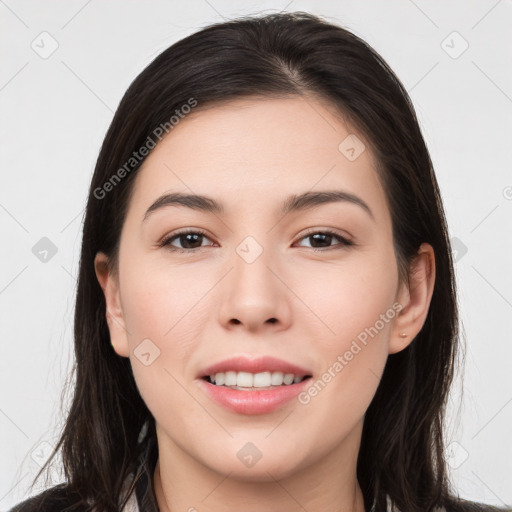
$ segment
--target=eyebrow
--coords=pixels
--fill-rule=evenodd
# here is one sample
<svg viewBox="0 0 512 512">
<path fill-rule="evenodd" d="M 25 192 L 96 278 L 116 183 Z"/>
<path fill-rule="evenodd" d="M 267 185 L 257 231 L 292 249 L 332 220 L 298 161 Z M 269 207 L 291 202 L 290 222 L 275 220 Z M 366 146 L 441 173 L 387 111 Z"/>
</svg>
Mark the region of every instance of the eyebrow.
<svg viewBox="0 0 512 512">
<path fill-rule="evenodd" d="M 290 196 L 283 202 L 279 211 L 280 215 L 285 215 L 291 212 L 301 211 L 316 207 L 325 204 L 339 202 L 347 202 L 359 206 L 373 219 L 375 219 L 371 210 L 367 204 L 359 197 L 351 193 L 340 190 L 330 190 L 328 191 L 308 192 L 297 195 L 295 194 Z M 194 210 L 217 214 L 221 214 L 225 211 L 223 205 L 214 199 L 203 195 L 187 194 L 176 192 L 162 195 L 148 208 L 143 218 L 143 222 L 147 220 L 153 212 L 164 207 L 171 206 L 184 206 Z"/>
</svg>

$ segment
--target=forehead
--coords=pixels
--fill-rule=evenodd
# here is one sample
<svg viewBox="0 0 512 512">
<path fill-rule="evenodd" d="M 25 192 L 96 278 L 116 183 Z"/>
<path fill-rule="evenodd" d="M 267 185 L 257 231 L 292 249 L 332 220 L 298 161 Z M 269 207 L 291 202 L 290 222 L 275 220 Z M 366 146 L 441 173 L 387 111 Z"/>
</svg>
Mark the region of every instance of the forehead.
<svg viewBox="0 0 512 512">
<path fill-rule="evenodd" d="M 282 201 L 282 197 L 315 189 L 344 188 L 347 192 L 362 195 L 377 208 L 385 206 L 384 193 L 380 184 L 369 144 L 346 123 L 332 105 L 317 98 L 307 97 L 283 98 L 247 98 L 196 110 L 185 116 L 153 150 L 138 171 L 130 209 L 141 210 L 164 192 L 176 191 L 214 196 L 226 202 L 255 208 Z"/>
</svg>

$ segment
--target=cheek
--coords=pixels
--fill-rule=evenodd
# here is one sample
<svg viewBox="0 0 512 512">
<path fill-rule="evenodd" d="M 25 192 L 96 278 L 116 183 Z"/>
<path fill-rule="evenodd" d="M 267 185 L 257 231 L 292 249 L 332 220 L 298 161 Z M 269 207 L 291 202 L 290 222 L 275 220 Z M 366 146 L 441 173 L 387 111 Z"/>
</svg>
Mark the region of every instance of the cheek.
<svg viewBox="0 0 512 512">
<path fill-rule="evenodd" d="M 203 301 L 209 289 L 213 283 L 211 274 L 197 267 L 192 272 L 184 266 L 180 268 L 162 265 L 144 265 L 142 261 L 126 270 L 122 292 L 124 317 L 130 334 L 132 350 L 141 338 L 150 338 L 158 345 L 161 350 L 167 350 L 174 347 L 181 352 L 187 345 L 193 334 L 194 316 L 201 311 Z"/>
<path fill-rule="evenodd" d="M 315 309 L 328 329 L 322 329 L 322 335 L 315 337 L 315 349 L 322 362 L 322 367 L 317 376 L 299 398 L 299 402 L 306 407 L 319 431 L 328 424 L 336 431 L 349 431 L 364 414 L 376 391 L 388 356 L 388 343 L 390 330 L 399 306 L 395 301 L 398 276 L 393 256 L 351 266 L 344 269 L 338 268 L 326 279 L 316 281 L 322 285 L 311 290 L 310 296 Z M 316 277 L 310 274 L 312 281 Z"/>
<path fill-rule="evenodd" d="M 158 410 L 169 410 L 169 407 L 179 407 L 181 411 L 190 407 L 190 398 L 180 385 L 185 380 L 184 373 L 192 356 L 197 350 L 208 314 L 208 292 L 217 282 L 212 272 L 198 266 L 192 272 L 184 266 L 180 267 L 149 263 L 141 257 L 138 261 L 132 254 L 131 260 L 126 259 L 124 268 L 121 266 L 122 284 L 121 290 L 123 311 L 130 347 L 130 359 L 135 379 L 141 395 L 152 412 L 156 415 Z M 193 415 L 198 412 L 191 407 L 189 413 Z"/>
<path fill-rule="evenodd" d="M 398 278 L 394 256 L 391 251 L 388 256 L 356 258 L 345 265 L 333 266 L 329 268 L 321 267 L 308 269 L 308 279 L 301 284 L 301 293 L 326 328 L 321 330 L 327 349 L 332 348 L 337 350 L 344 347 L 346 343 L 377 324 L 377 328 L 382 339 L 388 333 L 391 321 L 396 313 L 392 306 L 396 297 Z M 381 315 L 387 315 L 383 325 Z"/>
<path fill-rule="evenodd" d="M 167 271 L 160 269 L 146 269 L 142 264 L 132 267 L 138 271 L 125 273 L 123 295 L 123 310 L 129 337 L 131 365 L 137 387 L 142 398 L 158 423 L 171 424 L 178 430 L 187 428 L 182 423 L 183 417 L 190 421 L 200 421 L 200 412 L 183 387 L 184 382 L 183 371 L 196 348 L 198 336 L 193 326 L 200 324 L 196 315 L 201 311 L 197 304 L 204 292 L 205 282 L 193 284 L 188 272 Z M 181 411 L 180 415 L 173 415 L 172 411 Z"/>
</svg>

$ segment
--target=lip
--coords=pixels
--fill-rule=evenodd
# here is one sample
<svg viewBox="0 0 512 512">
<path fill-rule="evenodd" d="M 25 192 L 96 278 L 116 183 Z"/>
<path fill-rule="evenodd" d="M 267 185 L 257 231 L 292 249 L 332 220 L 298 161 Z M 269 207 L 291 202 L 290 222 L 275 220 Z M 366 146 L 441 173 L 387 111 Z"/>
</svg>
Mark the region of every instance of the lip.
<svg viewBox="0 0 512 512">
<path fill-rule="evenodd" d="M 273 412 L 291 401 L 301 392 L 311 379 L 309 378 L 300 382 L 288 385 L 283 385 L 270 390 L 250 391 L 237 390 L 226 387 L 213 384 L 204 379 L 198 379 L 199 384 L 203 391 L 212 399 L 220 405 L 229 410 L 239 414 L 252 415 L 265 414 Z"/>
<path fill-rule="evenodd" d="M 198 377 L 203 378 L 217 373 L 229 371 L 256 373 L 267 371 L 274 372 L 292 373 L 296 376 L 302 377 L 308 375 L 312 375 L 312 372 L 308 370 L 284 360 L 269 356 L 264 356 L 252 359 L 245 356 L 236 356 L 216 363 L 202 370 Z"/>
<path fill-rule="evenodd" d="M 266 371 L 275 372 L 292 373 L 296 376 L 312 376 L 312 372 L 299 366 L 277 358 L 266 356 L 251 359 L 245 356 L 237 356 L 216 363 L 202 370 L 198 377 L 199 385 L 208 397 L 223 407 L 238 414 L 255 415 L 273 412 L 291 401 L 301 392 L 311 379 L 305 379 L 300 382 L 280 386 L 273 389 L 244 391 L 216 385 L 204 378 L 217 373 L 229 371 L 256 373 Z"/>
</svg>

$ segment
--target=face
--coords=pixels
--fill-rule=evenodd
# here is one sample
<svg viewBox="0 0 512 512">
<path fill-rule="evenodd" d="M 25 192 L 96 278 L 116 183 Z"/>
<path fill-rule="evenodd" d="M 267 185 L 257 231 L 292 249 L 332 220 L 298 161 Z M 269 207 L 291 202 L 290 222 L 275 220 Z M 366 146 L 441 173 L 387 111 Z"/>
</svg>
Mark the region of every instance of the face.
<svg viewBox="0 0 512 512">
<path fill-rule="evenodd" d="M 184 455 L 205 468 L 240 479 L 264 479 L 268 474 L 283 477 L 309 467 L 333 453 L 348 452 L 355 456 L 364 414 L 375 393 L 389 353 L 403 349 L 422 324 L 407 324 L 412 298 L 410 290 L 399 283 L 390 214 L 368 141 L 348 127 L 327 103 L 313 98 L 244 99 L 189 114 L 158 144 L 139 170 L 122 232 L 117 277 L 98 275 L 107 298 L 108 320 L 113 344 L 120 357 L 129 357 L 139 391 L 156 420 L 160 447 Z M 268 390 L 234 390 L 207 382 L 208 367 L 232 358 L 245 359 L 249 366 L 237 366 L 240 360 L 226 363 L 227 373 L 241 368 L 260 375 L 259 385 L 269 385 L 267 379 L 291 372 L 284 364 L 295 365 L 294 377 L 311 376 L 303 381 Z M 216 209 L 173 203 L 152 206 L 163 195 L 176 193 L 206 196 L 220 206 Z M 305 199 L 293 202 L 295 196 L 338 192 L 337 201 L 322 194 L 312 201 Z M 249 364 L 264 357 L 277 359 L 254 366 Z M 247 386 L 246 375 L 237 374 L 238 385 Z M 409 340 L 399 337 L 405 327 Z"/>
</svg>

